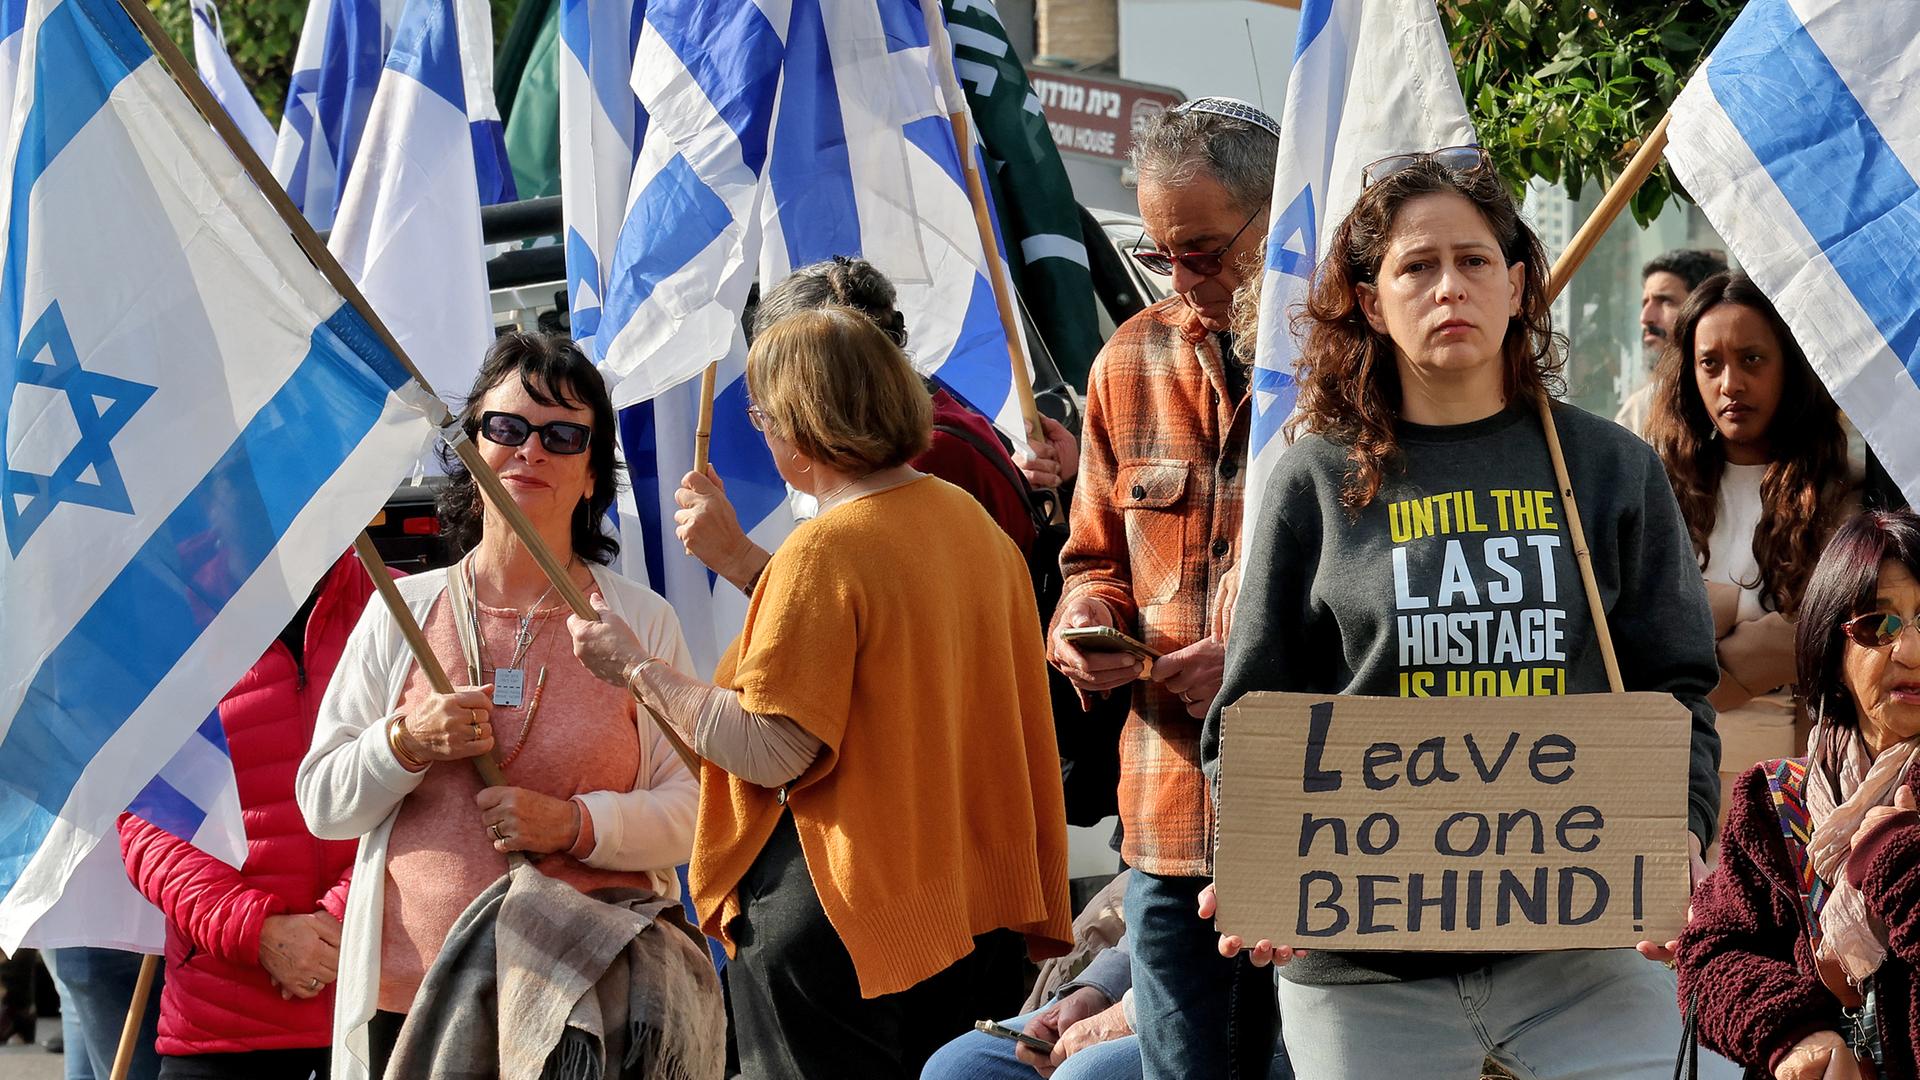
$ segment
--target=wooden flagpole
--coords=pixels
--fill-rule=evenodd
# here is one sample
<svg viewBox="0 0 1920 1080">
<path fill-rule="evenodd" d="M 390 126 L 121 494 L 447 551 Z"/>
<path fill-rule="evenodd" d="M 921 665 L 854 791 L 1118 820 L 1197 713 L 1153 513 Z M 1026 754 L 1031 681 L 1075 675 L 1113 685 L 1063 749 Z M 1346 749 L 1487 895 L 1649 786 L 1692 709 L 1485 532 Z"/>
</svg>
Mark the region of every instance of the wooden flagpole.
<svg viewBox="0 0 1920 1080">
<path fill-rule="evenodd" d="M 1670 114 L 1662 117 L 1551 269 L 1546 284 L 1546 299 L 1552 303 L 1658 164 L 1666 145 Z M 1574 553 L 1590 608 L 1610 690 L 1615 693 L 1624 692 L 1624 686 L 1567 465 L 1553 416 L 1551 399 L 1543 395 L 1538 407 L 1553 468 L 1564 506 Z"/>
<path fill-rule="evenodd" d="M 982 177 L 979 172 L 967 113 L 964 108 L 948 114 L 960 158 L 967 191 L 986 260 L 1000 318 L 1010 354 L 1014 390 L 1020 406 L 1028 439 L 1036 445 L 1046 442 L 1033 390 L 1031 370 L 1022 330 L 1010 293 L 1011 281 L 999 252 Z"/>
<path fill-rule="evenodd" d="M 160 957 L 154 954 L 146 954 L 142 959 L 111 1072 L 111 1080 L 126 1080 L 135 1050 L 139 1031 L 146 1012 L 146 1008 L 158 970 Z M 85 1053 L 84 1047 L 74 1047 L 69 1053 Z"/>
<path fill-rule="evenodd" d="M 706 473 L 708 466 L 715 400 L 717 388 L 718 362 L 708 364 L 701 377 L 699 410 L 696 423 L 693 472 Z"/>
<path fill-rule="evenodd" d="M 142 0 L 119 0 L 122 7 L 135 22 L 174 81 L 212 127 L 281 218 L 305 254 L 336 291 L 360 313 L 383 346 L 401 363 L 415 382 L 431 396 L 432 390 L 373 308 L 278 183 Z M 464 432 L 453 428 L 448 410 L 434 398 L 436 413 L 430 417 L 488 499 L 517 535 L 575 615 L 588 621 L 599 617 L 566 567 L 560 563 Z M 424 649 L 425 639 L 395 590 L 381 589 L 382 599 L 402 629 L 413 628 L 406 636 L 425 672 L 431 652 Z M 690 770 L 699 773 L 699 759 L 664 719 L 643 701 L 639 702 Z M 381 587 L 384 572 L 375 575 L 376 588 Z"/>
</svg>

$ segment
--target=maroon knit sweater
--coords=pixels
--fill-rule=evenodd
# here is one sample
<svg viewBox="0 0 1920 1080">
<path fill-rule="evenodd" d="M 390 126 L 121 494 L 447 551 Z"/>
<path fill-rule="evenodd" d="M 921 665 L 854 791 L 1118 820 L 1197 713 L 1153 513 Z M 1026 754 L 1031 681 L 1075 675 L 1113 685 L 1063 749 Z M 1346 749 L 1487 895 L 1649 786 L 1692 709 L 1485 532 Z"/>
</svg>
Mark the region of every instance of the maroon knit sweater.
<svg viewBox="0 0 1920 1080">
<path fill-rule="evenodd" d="M 1735 787 L 1717 869 L 1693 892 L 1691 921 L 1680 939 L 1678 966 L 1681 1001 L 1697 1003 L 1701 1043 L 1749 1069 L 1749 1076 L 1771 1077 L 1773 1067 L 1797 1041 L 1820 1030 L 1843 1030 L 1839 1003 L 1815 975 L 1802 904 L 1762 765 L 1742 773 Z M 1890 952 L 1877 976 L 1885 1044 L 1884 1080 L 1920 1080 L 1920 994 L 1916 994 L 1920 960 L 1920 815 L 1903 815 L 1858 841 L 1848 874 L 1862 891 L 1870 911 L 1888 924 Z"/>
</svg>

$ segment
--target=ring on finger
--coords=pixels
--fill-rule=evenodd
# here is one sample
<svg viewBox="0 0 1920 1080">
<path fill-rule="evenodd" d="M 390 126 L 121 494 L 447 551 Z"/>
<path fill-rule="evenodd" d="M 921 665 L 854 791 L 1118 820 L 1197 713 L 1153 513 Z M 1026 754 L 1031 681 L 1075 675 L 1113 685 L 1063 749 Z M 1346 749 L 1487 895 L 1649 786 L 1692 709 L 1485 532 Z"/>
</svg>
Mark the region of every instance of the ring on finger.
<svg viewBox="0 0 1920 1080">
<path fill-rule="evenodd" d="M 480 724 L 476 722 L 470 725 L 471 734 L 473 739 L 477 740 L 481 738 L 482 730 Z"/>
<path fill-rule="evenodd" d="M 498 841 L 504 842 L 508 839 L 503 833 L 498 823 L 489 826 L 491 833 Z"/>
<path fill-rule="evenodd" d="M 321 979 L 314 977 L 309 979 L 308 984 L 308 988 L 311 990 L 318 990 L 322 985 Z"/>
</svg>

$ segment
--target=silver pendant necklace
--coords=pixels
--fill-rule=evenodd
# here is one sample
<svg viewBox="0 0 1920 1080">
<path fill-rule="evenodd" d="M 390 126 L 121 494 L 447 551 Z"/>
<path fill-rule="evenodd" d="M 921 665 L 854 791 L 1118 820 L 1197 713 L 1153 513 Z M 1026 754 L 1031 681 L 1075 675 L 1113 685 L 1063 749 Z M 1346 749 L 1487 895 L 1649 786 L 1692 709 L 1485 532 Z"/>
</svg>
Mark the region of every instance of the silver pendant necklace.
<svg viewBox="0 0 1920 1080">
<path fill-rule="evenodd" d="M 551 582 L 548 589 L 520 615 L 515 638 L 515 648 L 509 664 L 494 670 L 493 705 L 511 708 L 519 708 L 525 700 L 525 660 L 538 630 L 533 621 L 540 606 L 554 592 Z M 481 632 L 478 593 L 470 559 L 466 568 L 470 607 L 470 617 L 476 643 L 484 651 L 484 639 Z"/>
</svg>

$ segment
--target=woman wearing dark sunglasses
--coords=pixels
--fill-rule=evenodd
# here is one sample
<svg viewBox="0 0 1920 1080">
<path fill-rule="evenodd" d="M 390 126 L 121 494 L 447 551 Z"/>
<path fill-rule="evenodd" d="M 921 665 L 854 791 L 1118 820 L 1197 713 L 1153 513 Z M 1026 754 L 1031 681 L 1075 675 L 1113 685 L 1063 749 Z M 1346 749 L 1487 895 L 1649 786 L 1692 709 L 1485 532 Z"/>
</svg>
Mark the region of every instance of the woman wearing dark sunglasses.
<svg viewBox="0 0 1920 1080">
<path fill-rule="evenodd" d="M 1225 680 L 1203 734 L 1203 763 L 1217 777 L 1223 710 L 1252 690 L 1421 697 L 1601 693 L 1609 688 L 1537 408 L 1559 381 L 1540 244 L 1482 151 L 1458 148 L 1376 163 L 1354 208 L 1334 232 L 1305 311 L 1296 438 L 1275 468 L 1254 523 L 1227 653 Z M 1278 964 L 1283 1035 L 1297 1075 L 1316 1079 L 1472 1076 L 1489 1054 L 1521 1077 L 1666 1078 L 1681 1031 L 1671 972 L 1627 948 L 1518 955 L 1300 952 L 1297 942 L 1221 940 L 1220 951 Z M 1686 707 L 1692 740 L 1687 821 L 1696 853 L 1712 839 L 1718 790 L 1713 715 L 1705 700 L 1715 678 L 1707 601 L 1666 476 L 1649 446 L 1607 420 L 1558 404 L 1554 412 L 1627 690 L 1667 692 Z M 1545 628 L 1536 650 L 1516 647 L 1526 625 Z"/>
<path fill-rule="evenodd" d="M 597 680 L 573 655 L 564 606 L 532 556 L 457 459 L 444 453 L 451 483 L 441 505 L 442 532 L 461 558 L 454 566 L 402 579 L 398 586 L 457 690 L 435 694 L 420 674 L 394 620 L 375 604 L 355 630 L 321 707 L 312 747 L 298 772 L 297 795 L 311 830 L 325 839 L 361 839 L 340 950 L 334 1077 L 380 1076 L 415 993 L 463 909 L 507 869 L 506 852 L 528 852 L 539 869 L 584 891 L 621 886 L 677 896 L 676 869 L 691 853 L 698 783 L 628 693 Z M 614 445 L 615 415 L 601 376 L 574 344 L 564 338 L 517 333 L 499 337 L 485 358 L 460 419 L 461 427 L 589 599 L 631 626 L 652 656 L 691 673 L 676 615 L 663 599 L 606 568 L 619 546 L 600 526 L 620 480 Z M 465 759 L 491 753 L 508 777 L 508 786 L 484 788 Z M 364 1026 L 371 1059 L 346 1049 L 346 1039 Z"/>
<path fill-rule="evenodd" d="M 1920 1075 L 1920 812 L 1916 812 L 1914 760 L 1920 739 L 1920 516 L 1904 511 L 1861 513 L 1842 524 L 1821 555 L 1801 600 L 1795 647 L 1799 688 L 1817 720 L 1808 757 L 1757 764 L 1738 779 L 1717 869 L 1694 892 L 1692 918 L 1680 941 L 1679 966 L 1682 997 L 1698 1009 L 1700 1041 L 1760 1074 L 1786 1080 L 1874 1076 L 1904 1080 Z"/>
</svg>

